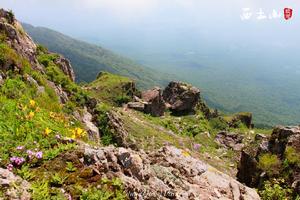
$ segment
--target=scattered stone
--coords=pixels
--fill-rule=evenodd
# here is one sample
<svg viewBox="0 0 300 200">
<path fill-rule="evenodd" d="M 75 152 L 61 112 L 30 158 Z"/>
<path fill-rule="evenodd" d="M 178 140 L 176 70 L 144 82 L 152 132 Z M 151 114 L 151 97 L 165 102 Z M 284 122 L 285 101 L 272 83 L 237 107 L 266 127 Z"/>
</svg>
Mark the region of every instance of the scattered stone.
<svg viewBox="0 0 300 200">
<path fill-rule="evenodd" d="M 226 148 L 230 148 L 236 151 L 241 151 L 244 146 L 243 141 L 244 138 L 243 135 L 236 133 L 230 133 L 225 131 L 221 131 L 223 132 L 220 132 L 216 135 L 215 140 L 218 143 L 222 146 Z"/>
</svg>

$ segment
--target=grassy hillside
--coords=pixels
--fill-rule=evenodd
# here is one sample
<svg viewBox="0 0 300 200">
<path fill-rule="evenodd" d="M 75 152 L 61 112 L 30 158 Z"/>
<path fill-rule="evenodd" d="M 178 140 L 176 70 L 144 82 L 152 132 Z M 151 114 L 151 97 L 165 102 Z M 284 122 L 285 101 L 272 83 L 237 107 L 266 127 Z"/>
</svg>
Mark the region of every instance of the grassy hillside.
<svg viewBox="0 0 300 200">
<path fill-rule="evenodd" d="M 166 85 L 168 81 L 172 79 L 171 75 L 167 75 L 145 67 L 138 64 L 127 58 L 118 55 L 101 47 L 78 40 L 72 38 L 55 31 L 41 27 L 34 27 L 28 24 L 23 24 L 24 28 L 34 40 L 34 41 L 47 47 L 51 51 L 60 53 L 70 60 L 74 69 L 77 78 L 76 79 L 77 82 L 92 82 L 100 71 L 106 71 L 117 74 L 130 77 L 137 81 L 138 85 L 143 88 L 148 88 L 157 85 Z"/>
</svg>

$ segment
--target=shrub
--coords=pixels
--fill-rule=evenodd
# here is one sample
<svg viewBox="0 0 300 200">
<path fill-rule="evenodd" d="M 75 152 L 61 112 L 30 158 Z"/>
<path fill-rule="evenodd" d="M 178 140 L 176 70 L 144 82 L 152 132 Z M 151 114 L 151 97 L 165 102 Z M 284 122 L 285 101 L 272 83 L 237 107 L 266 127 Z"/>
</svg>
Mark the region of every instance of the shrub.
<svg viewBox="0 0 300 200">
<path fill-rule="evenodd" d="M 130 97 L 125 95 L 126 96 L 123 95 L 121 96 L 116 97 L 115 102 L 118 103 L 116 104 L 120 106 L 129 102 L 131 99 Z"/>
<path fill-rule="evenodd" d="M 214 118 L 209 121 L 209 124 L 212 129 L 219 130 L 225 130 L 229 127 L 228 126 L 224 119 L 217 117 L 219 118 Z"/>
<path fill-rule="evenodd" d="M 277 156 L 278 155 L 273 155 L 269 153 L 266 153 L 259 157 L 259 161 L 258 166 L 260 169 L 264 171 L 271 177 L 280 173 L 281 167 L 281 163 Z"/>
<path fill-rule="evenodd" d="M 263 190 L 262 189 L 259 193 L 261 196 L 262 200 L 288 200 L 292 193 L 292 189 L 288 188 L 281 185 L 284 185 L 284 181 L 282 180 L 280 181 L 276 180 L 272 181 L 274 182 L 267 181 L 265 182 Z"/>
<path fill-rule="evenodd" d="M 296 165 L 300 165 L 300 157 L 299 155 L 293 147 L 287 147 L 285 151 L 285 155 L 286 161 L 289 163 L 287 164 Z"/>
</svg>

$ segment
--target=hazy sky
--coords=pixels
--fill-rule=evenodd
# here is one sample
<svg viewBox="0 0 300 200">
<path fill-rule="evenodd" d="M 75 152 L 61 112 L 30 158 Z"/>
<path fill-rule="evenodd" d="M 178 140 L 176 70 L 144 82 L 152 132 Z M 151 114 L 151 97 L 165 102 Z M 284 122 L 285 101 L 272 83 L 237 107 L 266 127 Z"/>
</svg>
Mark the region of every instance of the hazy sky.
<svg viewBox="0 0 300 200">
<path fill-rule="evenodd" d="M 8 9 L 12 9 L 15 13 L 19 20 L 38 26 L 43 26 L 51 28 L 75 37 L 99 43 L 105 46 L 118 49 L 117 44 L 121 48 L 144 48 L 155 49 L 154 44 L 158 44 L 157 48 L 167 47 L 167 51 L 172 48 L 175 43 L 187 46 L 206 42 L 210 43 L 213 49 L 215 44 L 227 46 L 225 47 L 234 50 L 237 46 L 251 48 L 258 48 L 254 45 L 271 48 L 293 48 L 297 49 L 300 42 L 300 19 L 298 11 L 300 11 L 300 0 L 228 0 L 224 1 L 216 0 L 0 0 L 0 5 Z M 261 7 L 267 15 L 272 14 L 273 9 L 282 12 L 285 7 L 289 7 L 294 9 L 294 15 L 292 20 L 286 21 L 283 18 L 270 20 L 256 20 L 257 13 Z M 242 8 L 249 8 L 253 15 L 252 20 L 242 21 L 240 17 L 243 13 Z"/>
</svg>

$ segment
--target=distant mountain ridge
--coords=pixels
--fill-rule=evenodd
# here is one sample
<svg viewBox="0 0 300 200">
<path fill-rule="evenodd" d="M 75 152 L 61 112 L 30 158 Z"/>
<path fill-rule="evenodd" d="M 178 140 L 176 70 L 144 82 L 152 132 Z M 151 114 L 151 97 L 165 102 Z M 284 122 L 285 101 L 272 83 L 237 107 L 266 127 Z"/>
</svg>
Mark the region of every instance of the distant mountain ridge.
<svg viewBox="0 0 300 200">
<path fill-rule="evenodd" d="M 94 81 L 100 71 L 106 71 L 124 76 L 130 77 L 137 81 L 138 85 L 142 88 L 149 88 L 156 85 L 161 86 L 165 85 L 172 79 L 172 76 L 158 72 L 154 70 L 138 64 L 127 58 L 121 56 L 99 46 L 91 44 L 75 39 L 53 30 L 42 27 L 35 27 L 29 24 L 23 23 L 24 28 L 33 39 L 37 43 L 41 44 L 47 47 L 50 51 L 57 52 L 64 55 L 66 58 L 70 59 L 76 75 L 76 82 L 89 82 Z"/>
</svg>

